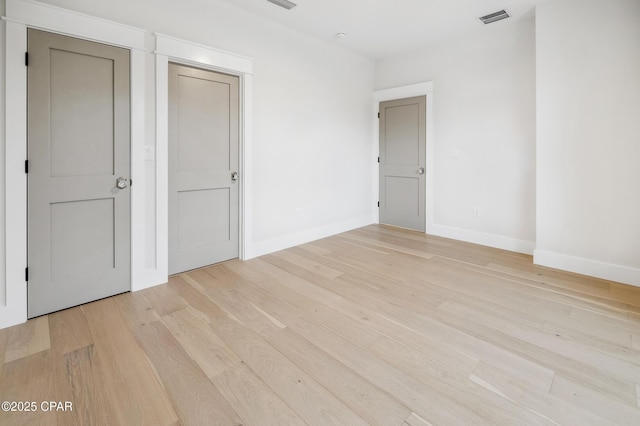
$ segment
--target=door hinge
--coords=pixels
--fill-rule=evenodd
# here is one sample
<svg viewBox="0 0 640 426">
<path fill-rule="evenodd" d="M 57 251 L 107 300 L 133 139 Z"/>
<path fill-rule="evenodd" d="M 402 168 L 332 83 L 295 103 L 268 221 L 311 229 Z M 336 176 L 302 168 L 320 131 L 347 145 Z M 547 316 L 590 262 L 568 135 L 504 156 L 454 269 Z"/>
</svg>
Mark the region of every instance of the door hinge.
<svg viewBox="0 0 640 426">
<path fill-rule="evenodd" d="M 377 207 L 380 207 L 380 203 L 378 200 L 377 205 Z"/>
<path fill-rule="evenodd" d="M 29 171 L 29 160 L 25 160 L 25 173 L 27 173 L 28 175 Z"/>
<path fill-rule="evenodd" d="M 25 66 L 29 66 L 29 53 L 27 52 L 25 52 Z"/>
<path fill-rule="evenodd" d="M 380 157 L 377 157 L 377 162 L 380 163 Z"/>
<path fill-rule="evenodd" d="M 130 186 L 131 188 L 132 184 L 132 179 L 130 179 L 129 187 Z"/>
<path fill-rule="evenodd" d="M 29 267 L 25 268 L 25 281 L 28 282 L 29 280 L 29 268 L 27 268 Z"/>
<path fill-rule="evenodd" d="M 377 116 L 378 114 L 378 118 L 380 118 L 380 113 L 378 112 Z"/>
</svg>

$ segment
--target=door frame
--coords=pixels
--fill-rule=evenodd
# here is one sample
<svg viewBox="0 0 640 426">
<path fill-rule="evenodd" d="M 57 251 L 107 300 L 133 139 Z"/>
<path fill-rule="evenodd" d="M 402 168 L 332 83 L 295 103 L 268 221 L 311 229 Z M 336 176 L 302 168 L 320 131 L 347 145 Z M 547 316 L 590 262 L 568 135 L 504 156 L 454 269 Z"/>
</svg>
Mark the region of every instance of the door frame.
<svg viewBox="0 0 640 426">
<path fill-rule="evenodd" d="M 0 289 L 0 329 L 27 321 L 27 290 L 25 272 L 27 265 L 27 178 L 24 168 L 27 150 L 27 69 L 25 65 L 25 53 L 27 49 L 27 27 L 112 45 L 130 50 L 131 60 L 131 178 L 135 184 L 131 187 L 131 290 L 135 291 L 153 285 L 157 280 L 157 272 L 145 267 L 145 206 L 144 195 L 147 183 L 144 160 L 145 128 L 145 31 L 140 29 L 41 3 L 16 0 L 6 0 L 6 14 L 4 20 L 6 58 L 5 69 L 5 97 L 6 101 L 5 116 L 4 158 L 0 158 L 0 166 L 4 168 L 4 173 L 0 173 L 0 184 L 5 190 L 4 202 L 0 209 L 4 245 L 0 245 Z"/>
<path fill-rule="evenodd" d="M 252 120 L 253 59 L 162 34 L 156 33 L 155 65 L 156 79 L 156 160 L 158 164 L 157 184 L 158 192 L 156 196 L 159 202 L 156 216 L 161 238 L 157 261 L 168 278 L 168 149 L 168 70 L 169 62 L 237 76 L 239 80 L 239 117 L 240 121 L 239 148 L 239 170 L 240 176 L 239 185 L 239 259 L 247 259 L 246 249 L 251 239 L 251 198 Z"/>
<path fill-rule="evenodd" d="M 434 166 L 435 162 L 434 149 L 435 145 L 433 119 L 433 82 L 427 82 L 374 91 L 373 100 L 373 156 L 372 161 L 378 165 L 379 151 L 379 122 L 378 115 L 380 102 L 422 96 L 426 96 L 426 149 L 425 151 L 426 159 L 424 159 L 426 167 L 426 181 L 425 212 L 426 216 L 425 233 L 432 234 L 434 229 Z M 372 175 L 372 192 L 373 200 L 379 200 L 379 186 L 380 174 L 379 167 L 374 167 Z M 374 223 L 379 223 L 379 210 L 375 202 L 372 215 Z"/>
</svg>

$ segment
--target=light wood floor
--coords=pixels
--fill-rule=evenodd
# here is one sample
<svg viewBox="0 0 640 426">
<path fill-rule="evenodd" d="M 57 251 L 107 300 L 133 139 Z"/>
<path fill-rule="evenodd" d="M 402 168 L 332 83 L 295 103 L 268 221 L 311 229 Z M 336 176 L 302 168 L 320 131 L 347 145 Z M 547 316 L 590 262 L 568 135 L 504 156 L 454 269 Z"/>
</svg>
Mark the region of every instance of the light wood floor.
<svg viewBox="0 0 640 426">
<path fill-rule="evenodd" d="M 167 285 L 114 297 L 35 319 L 23 325 L 0 331 L 0 401 L 72 401 L 73 412 L 0 412 L 0 424 L 247 425 L 413 425 L 556 425 L 640 424 L 640 289 L 536 266 L 528 256 L 381 226 L 371 226 L 248 261 L 233 261 L 173 277 Z"/>
</svg>

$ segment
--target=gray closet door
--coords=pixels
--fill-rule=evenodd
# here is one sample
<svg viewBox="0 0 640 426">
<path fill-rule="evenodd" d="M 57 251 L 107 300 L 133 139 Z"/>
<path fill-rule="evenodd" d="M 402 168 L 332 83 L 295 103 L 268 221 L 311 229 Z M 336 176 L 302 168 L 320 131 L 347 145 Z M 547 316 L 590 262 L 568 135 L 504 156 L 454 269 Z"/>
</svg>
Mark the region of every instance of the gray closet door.
<svg viewBox="0 0 640 426">
<path fill-rule="evenodd" d="M 426 187 L 425 166 L 426 138 L 426 96 L 389 101 L 380 103 L 379 136 L 380 147 L 379 184 L 380 198 L 379 219 L 381 223 L 425 232 L 425 207 Z"/>
<path fill-rule="evenodd" d="M 29 269 L 28 292 L 28 317 L 34 317 L 130 290 L 130 192 L 128 188 L 117 188 L 116 181 L 120 177 L 122 186 L 128 185 L 130 166 L 130 79 L 128 50 L 30 29 L 28 33 L 29 64 L 28 69 L 28 255 Z"/>
<path fill-rule="evenodd" d="M 169 273 L 174 274 L 238 257 L 239 241 L 239 187 L 237 174 L 239 162 L 239 77 L 173 64 L 169 64 Z"/>
</svg>

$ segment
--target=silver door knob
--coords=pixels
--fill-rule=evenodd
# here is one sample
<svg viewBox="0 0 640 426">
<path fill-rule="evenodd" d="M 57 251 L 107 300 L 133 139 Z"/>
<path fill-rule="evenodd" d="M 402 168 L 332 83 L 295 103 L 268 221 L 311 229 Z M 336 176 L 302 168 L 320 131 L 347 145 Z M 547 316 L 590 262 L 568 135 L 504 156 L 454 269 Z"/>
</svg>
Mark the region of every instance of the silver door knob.
<svg viewBox="0 0 640 426">
<path fill-rule="evenodd" d="M 237 171 L 235 171 L 231 173 L 231 180 L 235 182 L 236 181 L 239 179 L 239 175 Z"/>
<path fill-rule="evenodd" d="M 418 174 L 423 174 L 425 173 L 425 169 L 422 167 L 421 167 L 415 172 Z"/>
<path fill-rule="evenodd" d="M 119 189 L 125 189 L 127 188 L 129 184 L 127 179 L 122 177 L 118 177 L 116 183 L 116 187 Z"/>
</svg>

